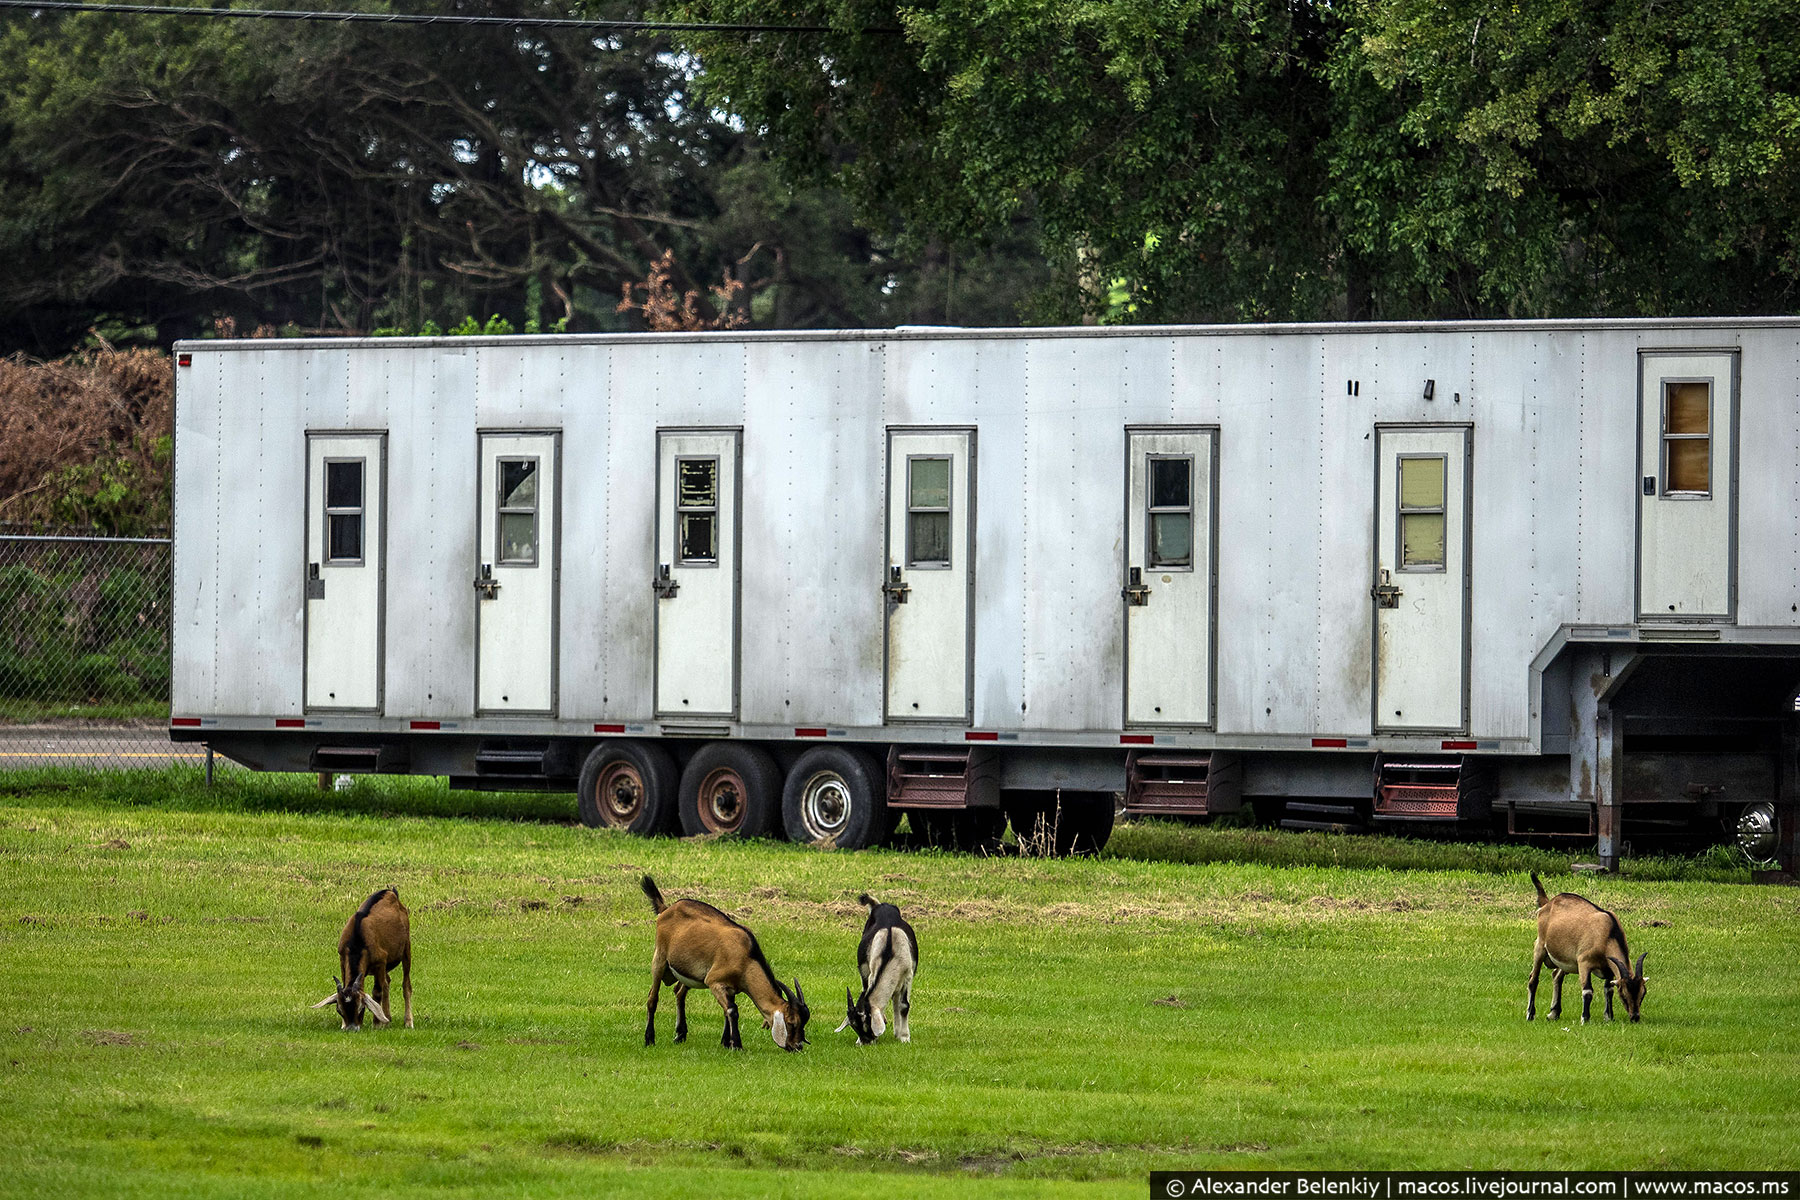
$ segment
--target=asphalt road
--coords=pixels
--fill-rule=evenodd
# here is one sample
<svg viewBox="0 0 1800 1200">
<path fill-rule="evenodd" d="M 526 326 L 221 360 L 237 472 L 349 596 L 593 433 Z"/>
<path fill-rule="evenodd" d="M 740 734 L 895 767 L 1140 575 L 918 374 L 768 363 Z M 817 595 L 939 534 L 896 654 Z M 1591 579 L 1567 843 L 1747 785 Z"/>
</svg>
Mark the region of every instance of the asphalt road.
<svg viewBox="0 0 1800 1200">
<path fill-rule="evenodd" d="M 160 768 L 176 763 L 204 764 L 206 754 L 204 745 L 171 743 L 165 728 L 34 726 L 0 726 L 0 770 L 42 766 L 90 766 L 112 768 Z"/>
</svg>

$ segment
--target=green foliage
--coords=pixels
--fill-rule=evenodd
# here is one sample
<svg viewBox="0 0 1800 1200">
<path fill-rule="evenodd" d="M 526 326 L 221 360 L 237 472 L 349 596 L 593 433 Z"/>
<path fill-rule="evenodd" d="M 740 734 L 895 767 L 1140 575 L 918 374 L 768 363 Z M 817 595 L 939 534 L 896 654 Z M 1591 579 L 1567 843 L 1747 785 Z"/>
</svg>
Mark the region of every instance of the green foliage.
<svg viewBox="0 0 1800 1200">
<path fill-rule="evenodd" d="M 923 8 L 872 0 L 675 0 L 661 11 L 684 18 L 821 23 L 843 31 L 812 40 L 694 36 L 707 96 L 747 118 L 793 177 L 842 185 L 868 220 L 896 220 L 913 236 L 987 237 L 1029 211 L 1090 315 L 1110 320 L 1749 313 L 1791 309 L 1800 262 L 1800 65 L 1791 4 L 1770 0 L 1524 4 L 1498 8 L 1481 0 L 1367 0 L 1341 5 L 1245 0 L 1094 4 L 1071 0 L 949 0 Z"/>
<path fill-rule="evenodd" d="M 1551 877 L 1616 908 L 1652 982 L 1642 1024 L 1576 1024 L 1571 984 L 1563 1021 L 1520 1019 L 1532 931 L 1530 882 L 1520 873 L 995 859 L 929 853 L 822 853 L 782 844 L 648 840 L 546 822 L 413 817 L 436 803 L 418 781 L 365 781 L 348 793 L 319 793 L 314 780 L 225 777 L 215 790 L 188 769 L 122 777 L 0 777 L 0 985 L 24 1007 L 0 1029 L 11 1085 L 0 1094 L 0 1126 L 10 1134 L 0 1185 L 8 1194 L 241 1193 L 437 1195 L 453 1193 L 857 1196 L 1142 1195 L 1150 1167 L 1794 1168 L 1800 1042 L 1800 940 L 1784 890 Z M 705 898 L 747 921 L 783 978 L 798 976 L 815 1008 L 808 1049 L 781 1055 L 744 1003 L 745 1052 L 720 1050 L 718 1005 L 692 997 L 689 1041 L 673 1044 L 674 1000 L 664 989 L 655 1048 L 641 1046 L 652 919 L 635 880 L 647 870 L 669 895 Z M 305 1007 L 327 993 L 342 921 L 371 890 L 392 884 L 413 911 L 415 1028 L 341 1034 L 331 1013 Z M 922 939 L 910 1044 L 860 1049 L 832 1028 L 853 969 L 862 890 L 900 903 Z M 500 804 L 435 787 L 443 804 Z M 288 811 L 312 800 L 344 807 L 332 814 Z"/>
<path fill-rule="evenodd" d="M 0 610 L 7 614 L 0 646 L 0 697 L 28 697 L 38 706 L 114 706 L 167 701 L 170 693 L 169 584 L 166 551 L 146 546 L 133 556 L 142 561 L 123 566 L 100 563 L 83 551 L 51 550 L 32 562 L 0 564 Z"/>
</svg>

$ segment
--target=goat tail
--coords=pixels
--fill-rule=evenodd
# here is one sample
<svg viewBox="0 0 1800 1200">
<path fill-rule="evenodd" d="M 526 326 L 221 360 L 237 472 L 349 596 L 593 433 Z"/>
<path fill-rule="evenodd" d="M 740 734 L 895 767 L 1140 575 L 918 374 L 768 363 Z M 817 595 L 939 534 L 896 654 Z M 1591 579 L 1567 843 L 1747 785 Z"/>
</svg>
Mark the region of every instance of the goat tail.
<svg viewBox="0 0 1800 1200">
<path fill-rule="evenodd" d="M 868 907 L 872 913 L 878 902 L 865 892 L 857 897 L 858 902 Z"/>
<path fill-rule="evenodd" d="M 1530 877 L 1536 889 L 1538 907 L 1542 907 L 1547 903 L 1548 897 L 1546 892 L 1536 872 L 1532 870 Z"/>
<path fill-rule="evenodd" d="M 650 875 L 646 874 L 641 878 L 641 887 L 644 893 L 651 903 L 654 913 L 660 915 L 667 906 L 662 895 Z"/>
</svg>

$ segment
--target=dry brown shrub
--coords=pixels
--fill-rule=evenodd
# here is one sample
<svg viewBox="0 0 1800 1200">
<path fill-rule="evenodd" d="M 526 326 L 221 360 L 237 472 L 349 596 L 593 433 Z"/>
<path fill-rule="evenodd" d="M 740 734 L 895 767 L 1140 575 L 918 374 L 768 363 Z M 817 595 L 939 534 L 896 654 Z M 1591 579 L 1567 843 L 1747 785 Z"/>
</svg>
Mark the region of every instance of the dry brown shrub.
<svg viewBox="0 0 1800 1200">
<path fill-rule="evenodd" d="M 167 526 L 169 507 L 169 439 L 172 428 L 173 379 L 169 356 L 153 349 L 120 350 L 107 346 L 46 363 L 17 355 L 0 360 L 0 523 L 42 525 L 99 523 L 114 532 L 136 533 Z"/>
<path fill-rule="evenodd" d="M 636 284 L 627 281 L 622 286 L 622 299 L 615 311 L 641 313 L 647 329 L 654 332 L 675 332 L 737 329 L 748 324 L 741 304 L 746 285 L 727 268 L 722 283 L 711 287 L 712 305 L 704 306 L 697 290 L 682 292 L 673 283 L 676 266 L 673 250 L 666 250 L 651 266 L 646 281 Z M 641 302 L 635 295 L 642 292 Z"/>
</svg>

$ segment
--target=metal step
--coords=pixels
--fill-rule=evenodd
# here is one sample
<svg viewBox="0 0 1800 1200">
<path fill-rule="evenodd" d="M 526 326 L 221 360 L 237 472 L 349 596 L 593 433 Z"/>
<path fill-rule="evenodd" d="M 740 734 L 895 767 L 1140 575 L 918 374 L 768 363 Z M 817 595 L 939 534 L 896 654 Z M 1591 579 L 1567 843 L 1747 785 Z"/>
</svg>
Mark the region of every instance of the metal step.
<svg viewBox="0 0 1800 1200">
<path fill-rule="evenodd" d="M 1235 753 L 1220 751 L 1179 752 L 1133 751 L 1128 756 L 1124 811 L 1131 816 L 1182 815 L 1205 815 L 1238 811 L 1241 806 L 1242 761 Z"/>
<path fill-rule="evenodd" d="M 906 747 L 895 745 L 889 750 L 887 798 L 888 807 L 949 810 L 999 807 L 999 764 L 991 748 L 982 746 L 946 747 Z"/>
<path fill-rule="evenodd" d="M 533 780 L 572 778 L 579 772 L 579 760 L 572 746 L 561 742 L 536 743 L 524 742 L 489 742 L 478 747 L 474 757 L 476 777 Z"/>
<path fill-rule="evenodd" d="M 343 774 L 374 773 L 404 773 L 410 766 L 410 754 L 405 744 L 378 744 L 374 745 L 322 745 L 314 747 L 309 756 L 309 770 L 320 773 Z"/>
<path fill-rule="evenodd" d="M 1494 788 L 1492 771 L 1485 762 L 1464 756 L 1438 757 L 1407 755 L 1390 759 L 1379 755 L 1376 761 L 1372 821 L 1413 821 L 1450 822 L 1484 820 L 1490 813 Z"/>
<path fill-rule="evenodd" d="M 1285 802 L 1280 828 L 1290 830 L 1357 834 L 1369 832 L 1366 822 L 1356 805 L 1313 801 L 1290 801 Z"/>
</svg>

